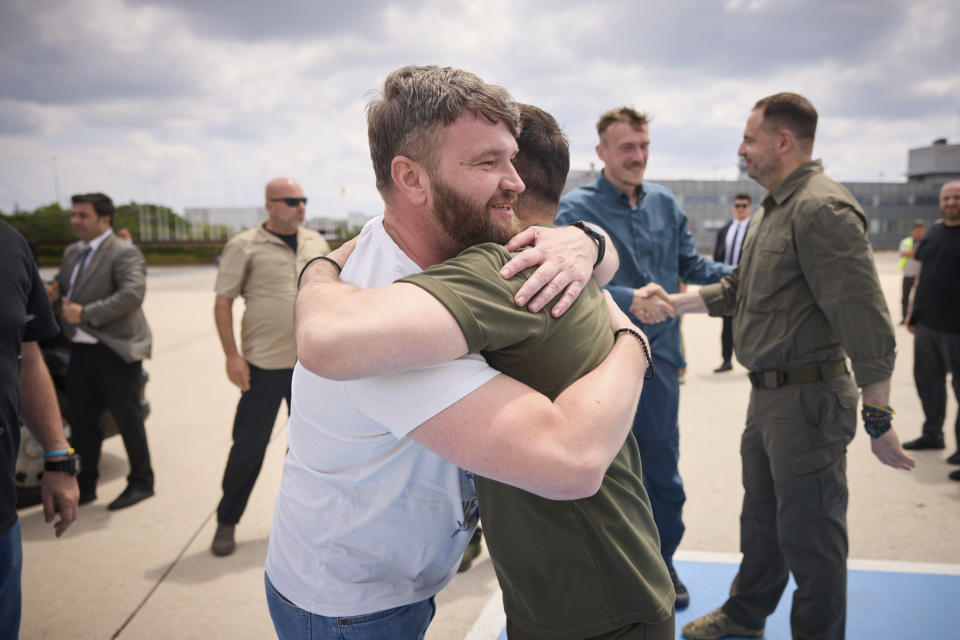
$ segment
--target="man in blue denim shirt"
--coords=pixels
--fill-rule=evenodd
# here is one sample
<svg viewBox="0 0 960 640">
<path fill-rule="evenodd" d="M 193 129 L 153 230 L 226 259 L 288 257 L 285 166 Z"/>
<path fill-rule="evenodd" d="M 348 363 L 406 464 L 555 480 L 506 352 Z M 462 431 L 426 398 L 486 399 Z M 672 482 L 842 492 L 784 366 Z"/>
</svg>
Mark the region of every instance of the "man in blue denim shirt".
<svg viewBox="0 0 960 640">
<path fill-rule="evenodd" d="M 732 267 L 698 256 L 687 224 L 687 218 L 673 194 L 662 186 L 643 182 L 650 141 L 647 115 L 623 106 L 603 114 L 597 124 L 599 140 L 596 151 L 606 167 L 596 181 L 566 194 L 561 200 L 557 217 L 558 225 L 581 220 L 597 224 L 607 231 L 620 255 L 620 268 L 607 287 L 617 304 L 640 324 L 650 340 L 656 372 L 655 378 L 645 384 L 633 427 L 642 458 L 644 484 L 649 494 L 661 542 L 661 550 L 677 591 L 676 609 L 684 609 L 689 603 L 689 595 L 673 569 L 672 557 L 683 535 L 682 507 L 685 495 L 677 464 L 679 456 L 678 410 L 679 394 L 678 370 L 686 365 L 681 349 L 678 319 L 674 317 L 660 324 L 648 324 L 660 303 L 653 293 L 658 284 L 671 293 L 676 292 L 679 280 L 695 284 L 712 284 L 731 271 Z"/>
</svg>

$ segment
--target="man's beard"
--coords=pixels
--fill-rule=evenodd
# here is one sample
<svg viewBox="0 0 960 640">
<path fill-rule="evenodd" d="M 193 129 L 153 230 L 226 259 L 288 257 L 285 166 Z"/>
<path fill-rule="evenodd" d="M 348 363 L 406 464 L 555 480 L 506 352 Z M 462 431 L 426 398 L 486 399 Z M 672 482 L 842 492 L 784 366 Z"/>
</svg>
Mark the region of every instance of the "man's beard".
<svg viewBox="0 0 960 640">
<path fill-rule="evenodd" d="M 515 215 L 503 224 L 496 224 L 491 215 L 492 202 L 516 202 L 516 197 L 500 193 L 490 200 L 481 204 L 470 199 L 439 178 L 435 177 L 432 182 L 433 204 L 433 214 L 446 234 L 458 244 L 458 252 L 478 244 L 489 242 L 504 244 L 512 237 L 522 230 L 522 226 Z"/>
</svg>

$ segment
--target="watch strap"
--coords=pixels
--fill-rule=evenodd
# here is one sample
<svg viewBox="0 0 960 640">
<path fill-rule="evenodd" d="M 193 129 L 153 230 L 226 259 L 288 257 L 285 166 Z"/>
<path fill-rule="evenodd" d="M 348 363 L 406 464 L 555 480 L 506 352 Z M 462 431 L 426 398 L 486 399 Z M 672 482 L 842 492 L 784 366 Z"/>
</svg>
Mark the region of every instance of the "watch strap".
<svg viewBox="0 0 960 640">
<path fill-rule="evenodd" d="M 44 471 L 51 471 L 68 473 L 73 476 L 77 475 L 79 471 L 79 456 L 73 452 L 66 459 L 58 460 L 44 460 Z"/>
<path fill-rule="evenodd" d="M 606 235 L 601 232 L 597 226 L 583 220 L 578 220 L 570 223 L 566 226 L 574 226 L 580 229 L 597 243 L 598 251 L 597 259 L 593 265 L 595 269 L 602 261 L 605 255 Z"/>
</svg>

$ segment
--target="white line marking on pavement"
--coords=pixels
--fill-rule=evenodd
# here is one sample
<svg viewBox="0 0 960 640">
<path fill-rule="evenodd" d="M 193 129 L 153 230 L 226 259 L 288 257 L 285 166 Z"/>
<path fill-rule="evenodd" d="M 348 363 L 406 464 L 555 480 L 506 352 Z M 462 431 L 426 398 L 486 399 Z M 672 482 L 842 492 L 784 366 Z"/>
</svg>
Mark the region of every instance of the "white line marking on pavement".
<svg viewBox="0 0 960 640">
<path fill-rule="evenodd" d="M 901 561 L 858 559 L 848 559 L 847 565 L 849 569 L 863 571 L 874 571 L 944 575 L 960 575 L 960 564 L 911 562 Z M 711 562 L 718 563 L 739 564 L 743 554 L 728 552 L 679 551 L 674 556 L 676 560 L 692 562 Z"/>
<path fill-rule="evenodd" d="M 502 605 L 502 591 L 498 588 L 487 602 L 471 628 L 468 632 L 464 640 L 496 640 L 505 626 L 506 619 Z"/>
</svg>

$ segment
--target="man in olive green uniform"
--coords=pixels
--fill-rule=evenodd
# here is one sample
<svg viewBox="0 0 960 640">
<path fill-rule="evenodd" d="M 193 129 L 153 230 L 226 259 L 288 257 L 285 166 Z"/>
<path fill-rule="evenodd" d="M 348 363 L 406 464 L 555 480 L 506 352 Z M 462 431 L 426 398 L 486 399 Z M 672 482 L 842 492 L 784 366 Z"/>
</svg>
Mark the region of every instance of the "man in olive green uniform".
<svg viewBox="0 0 960 640">
<path fill-rule="evenodd" d="M 862 388 L 865 418 L 873 452 L 884 463 L 903 470 L 914 467 L 890 425 L 889 392 L 895 357 L 894 332 L 878 280 L 861 207 L 846 189 L 824 175 L 821 162 L 811 160 L 817 114 L 811 103 L 797 94 L 783 93 L 759 100 L 749 117 L 739 152 L 746 162 L 749 175 L 769 190 L 748 232 L 739 268 L 720 282 L 695 292 L 670 296 L 678 312 L 707 311 L 714 316 L 732 316 L 736 357 L 749 370 L 752 389 L 741 447 L 745 495 L 741 515 L 741 550 L 744 556 L 727 602 L 716 610 L 684 626 L 683 637 L 704 640 L 728 636 L 761 637 L 766 619 L 775 609 L 792 571 L 797 583 L 791 618 L 793 638 L 839 639 L 845 637 L 847 532 L 846 448 L 856 432 L 857 386 Z M 847 370 L 846 358 L 852 362 L 853 378 Z"/>
</svg>

